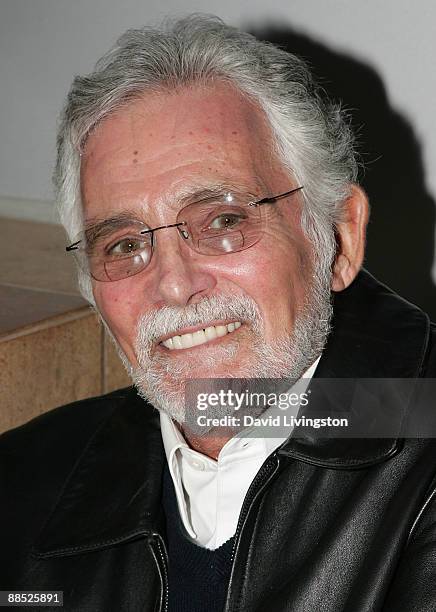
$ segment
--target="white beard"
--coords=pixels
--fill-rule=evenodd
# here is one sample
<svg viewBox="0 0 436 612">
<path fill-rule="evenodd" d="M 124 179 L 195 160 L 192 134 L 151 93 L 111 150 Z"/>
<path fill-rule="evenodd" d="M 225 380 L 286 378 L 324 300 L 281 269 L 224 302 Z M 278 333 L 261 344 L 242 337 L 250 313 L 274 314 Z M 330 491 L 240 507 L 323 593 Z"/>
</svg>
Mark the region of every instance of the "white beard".
<svg viewBox="0 0 436 612">
<path fill-rule="evenodd" d="M 267 344 L 264 338 L 262 318 L 253 299 L 246 296 L 216 296 L 206 297 L 199 303 L 182 307 L 166 306 L 154 312 L 143 315 L 138 321 L 135 348 L 138 366 L 133 368 L 118 346 L 120 356 L 138 391 L 139 395 L 178 422 L 185 423 L 188 408 L 185 404 L 185 381 L 193 378 L 192 364 L 179 359 L 175 360 L 153 350 L 156 340 L 164 335 L 174 333 L 180 328 L 199 325 L 206 321 L 227 319 L 241 321 L 250 335 L 251 351 L 250 358 L 243 363 L 236 362 L 240 342 L 229 334 L 225 345 L 215 345 L 210 357 L 201 360 L 201 367 L 211 372 L 206 378 L 212 378 L 218 362 L 221 370 L 228 364 L 228 371 L 219 377 L 244 379 L 269 378 L 298 379 L 309 368 L 322 352 L 329 332 L 332 313 L 330 298 L 330 285 L 331 275 L 318 271 L 313 278 L 305 303 L 296 318 L 291 336 Z"/>
</svg>

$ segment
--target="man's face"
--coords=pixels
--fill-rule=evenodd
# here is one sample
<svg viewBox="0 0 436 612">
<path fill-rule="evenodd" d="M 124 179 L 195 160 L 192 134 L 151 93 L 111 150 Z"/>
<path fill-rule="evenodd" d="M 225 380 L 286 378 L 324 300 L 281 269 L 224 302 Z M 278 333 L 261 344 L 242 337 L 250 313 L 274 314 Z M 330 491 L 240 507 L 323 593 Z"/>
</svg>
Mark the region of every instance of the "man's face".
<svg viewBox="0 0 436 612">
<path fill-rule="evenodd" d="M 295 324 L 307 304 L 313 273 L 313 260 L 310 245 L 300 229 L 301 194 L 297 193 L 279 202 L 266 205 L 268 221 L 262 240 L 245 251 L 211 256 L 196 253 L 183 243 L 175 227 L 155 232 L 155 250 L 150 264 L 144 271 L 132 277 L 114 282 L 93 282 L 94 297 L 101 314 L 133 368 L 146 369 L 154 363 L 161 386 L 175 378 L 242 377 L 261 373 L 256 369 L 254 345 L 274 346 L 292 337 Z M 82 160 L 82 192 L 85 219 L 88 224 L 127 211 L 153 228 L 174 223 L 182 197 L 192 194 L 192 201 L 204 188 L 244 191 L 250 200 L 282 193 L 298 186 L 277 160 L 271 149 L 271 136 L 261 113 L 226 84 L 165 94 L 147 94 L 103 121 L 89 137 Z M 257 311 L 257 326 L 240 315 L 236 330 L 190 348 L 168 348 L 161 343 L 169 337 L 234 322 L 235 316 L 225 317 L 225 306 L 217 311 L 213 309 L 214 300 L 231 301 L 235 298 L 249 301 Z M 167 320 L 163 335 L 154 330 L 154 339 L 144 352 L 138 344 L 138 323 L 145 326 L 168 307 L 179 313 L 199 307 L 212 299 L 212 310 L 200 309 L 205 320 L 175 329 L 168 328 Z"/>
</svg>

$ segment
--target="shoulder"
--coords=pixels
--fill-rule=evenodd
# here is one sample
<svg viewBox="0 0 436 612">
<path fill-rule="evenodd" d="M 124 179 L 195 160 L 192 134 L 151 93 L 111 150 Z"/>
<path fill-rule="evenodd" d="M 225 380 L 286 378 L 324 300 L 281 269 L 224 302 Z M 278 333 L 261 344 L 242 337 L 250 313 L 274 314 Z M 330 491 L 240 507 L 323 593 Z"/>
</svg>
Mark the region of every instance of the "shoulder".
<svg viewBox="0 0 436 612">
<path fill-rule="evenodd" d="M 25 424 L 0 435 L 0 490 L 4 491 L 5 487 L 19 490 L 22 495 L 27 487 L 34 488 L 36 484 L 42 487 L 42 482 L 48 483 L 44 487 L 55 486 L 57 481 L 63 481 L 95 434 L 113 414 L 128 402 L 129 398 L 137 396 L 131 387 L 101 396 L 78 401 L 52 410 L 37 417 Z"/>
<path fill-rule="evenodd" d="M 0 464 L 3 469 L 5 465 L 13 463 L 16 469 L 19 464 L 37 464 L 41 467 L 48 463 L 53 467 L 57 457 L 58 463 L 58 469 L 62 470 L 62 463 L 68 463 L 68 458 L 76 455 L 83 447 L 98 428 L 129 396 L 132 392 L 131 387 L 105 395 L 79 401 L 53 409 L 33 419 L 24 425 L 8 431 L 0 435 Z"/>
<path fill-rule="evenodd" d="M 22 548 L 27 548 L 34 536 L 41 528 L 62 490 L 63 485 L 79 460 L 98 432 L 128 402 L 130 395 L 137 395 L 129 388 L 106 395 L 77 402 L 54 409 L 34 419 L 22 426 L 6 432 L 0 436 L 0 542 L 0 549 L 8 551 L 9 559 Z"/>
</svg>

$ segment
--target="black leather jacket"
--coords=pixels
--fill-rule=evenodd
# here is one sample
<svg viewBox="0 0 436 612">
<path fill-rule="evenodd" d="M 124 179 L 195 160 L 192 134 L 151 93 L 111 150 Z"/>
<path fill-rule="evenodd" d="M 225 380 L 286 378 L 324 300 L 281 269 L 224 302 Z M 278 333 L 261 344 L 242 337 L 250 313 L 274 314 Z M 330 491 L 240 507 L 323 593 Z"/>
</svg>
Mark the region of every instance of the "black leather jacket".
<svg viewBox="0 0 436 612">
<path fill-rule="evenodd" d="M 241 512 L 235 540 L 232 571 L 225 610 L 229 612 L 436 612 L 436 441 L 421 439 L 318 440 L 292 437 L 266 460 L 252 483 Z M 167 598 L 165 528 L 161 505 L 161 475 L 165 459 L 160 432 L 158 413 L 128 389 L 56 409 L 0 437 L 0 588 L 4 589 L 63 590 L 65 611 L 165 611 Z M 401 377 L 436 376 L 435 332 L 425 315 L 362 272 L 350 288 L 336 297 L 334 330 L 317 370 L 318 377 Z"/>
</svg>

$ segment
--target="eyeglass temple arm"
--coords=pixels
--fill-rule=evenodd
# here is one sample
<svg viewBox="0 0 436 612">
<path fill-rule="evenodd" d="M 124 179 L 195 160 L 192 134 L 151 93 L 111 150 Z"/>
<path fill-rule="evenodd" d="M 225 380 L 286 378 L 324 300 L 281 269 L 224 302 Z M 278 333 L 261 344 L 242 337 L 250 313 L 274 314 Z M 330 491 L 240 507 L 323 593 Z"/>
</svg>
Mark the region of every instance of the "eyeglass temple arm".
<svg viewBox="0 0 436 612">
<path fill-rule="evenodd" d="M 73 250 L 77 250 L 79 248 L 78 246 L 82 241 L 80 240 L 66 247 L 65 250 L 68 252 Z"/>
<path fill-rule="evenodd" d="M 251 204 L 255 206 L 264 204 L 268 203 L 272 203 L 276 201 L 286 197 L 294 193 L 303 189 L 303 185 L 293 189 L 285 193 L 270 197 L 266 197 Z"/>
</svg>

